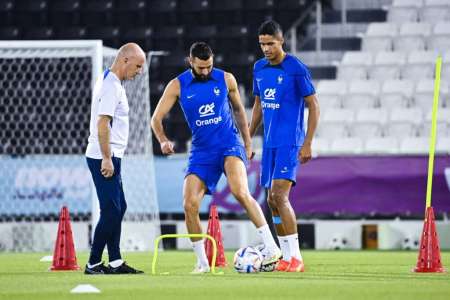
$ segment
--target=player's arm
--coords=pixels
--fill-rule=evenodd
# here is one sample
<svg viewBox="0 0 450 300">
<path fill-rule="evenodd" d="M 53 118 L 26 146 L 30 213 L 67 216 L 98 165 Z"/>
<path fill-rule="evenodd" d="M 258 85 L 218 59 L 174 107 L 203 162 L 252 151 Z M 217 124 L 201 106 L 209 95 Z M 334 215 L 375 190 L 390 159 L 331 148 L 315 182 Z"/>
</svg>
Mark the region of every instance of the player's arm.
<svg viewBox="0 0 450 300">
<path fill-rule="evenodd" d="M 247 119 L 244 106 L 241 101 L 238 87 L 237 82 L 234 76 L 230 73 L 225 73 L 225 77 L 227 85 L 229 97 L 233 109 L 236 122 L 242 136 L 244 142 L 247 158 L 250 159 L 252 158 L 252 152 L 251 139 L 247 123 Z"/>
<path fill-rule="evenodd" d="M 151 120 L 151 126 L 155 135 L 158 140 L 160 144 L 162 153 L 165 154 L 173 154 L 174 152 L 173 144 L 167 137 L 164 131 L 162 121 L 167 114 L 179 98 L 180 90 L 180 84 L 178 79 L 172 79 L 166 87 L 164 92 L 161 98 L 158 103 Z"/>
<path fill-rule="evenodd" d="M 262 111 L 260 97 L 255 95 L 255 99 L 252 111 L 252 115 L 250 125 L 249 131 L 252 138 L 256 133 L 256 132 L 260 126 L 262 121 Z"/>
<path fill-rule="evenodd" d="M 299 159 L 301 163 L 305 163 L 311 159 L 312 155 L 311 144 L 312 146 L 312 140 L 317 127 L 319 118 L 320 112 L 318 101 L 316 95 L 312 93 L 312 95 L 305 97 L 304 98 L 309 110 L 308 121 L 308 126 L 304 143 L 300 151 L 299 155 Z"/>
<path fill-rule="evenodd" d="M 102 175 L 107 178 L 112 176 L 114 173 L 114 167 L 112 162 L 110 144 L 110 130 L 109 126 L 112 119 L 112 117 L 108 115 L 99 115 L 97 123 L 98 133 L 98 138 L 101 152 L 102 156 L 101 171 Z"/>
</svg>

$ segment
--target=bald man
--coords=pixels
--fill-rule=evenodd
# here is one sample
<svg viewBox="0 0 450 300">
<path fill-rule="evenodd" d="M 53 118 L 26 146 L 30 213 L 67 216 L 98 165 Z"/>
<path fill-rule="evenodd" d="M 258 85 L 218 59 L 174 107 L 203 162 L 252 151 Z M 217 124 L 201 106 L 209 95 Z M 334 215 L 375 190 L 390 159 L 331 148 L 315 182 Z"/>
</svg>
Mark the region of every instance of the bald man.
<svg viewBox="0 0 450 300">
<path fill-rule="evenodd" d="M 122 187 L 121 172 L 121 161 L 127 145 L 129 130 L 129 119 L 128 115 L 129 109 L 127 97 L 122 83 L 126 80 L 131 80 L 141 73 L 145 64 L 145 53 L 137 44 L 129 43 L 121 47 L 110 69 L 105 70 L 101 77 L 97 80 L 94 90 L 91 107 L 90 130 L 86 152 L 86 160 L 94 182 L 100 206 L 100 217 L 95 230 L 89 261 L 85 269 L 85 274 L 93 275 L 106 274 L 138 274 L 143 272 L 135 269 L 126 264 L 122 259 L 119 248 L 121 232 L 121 223 L 126 210 L 126 203 Z M 102 252 L 107 245 L 109 259 L 109 263 L 106 267 L 102 261 Z"/>
</svg>

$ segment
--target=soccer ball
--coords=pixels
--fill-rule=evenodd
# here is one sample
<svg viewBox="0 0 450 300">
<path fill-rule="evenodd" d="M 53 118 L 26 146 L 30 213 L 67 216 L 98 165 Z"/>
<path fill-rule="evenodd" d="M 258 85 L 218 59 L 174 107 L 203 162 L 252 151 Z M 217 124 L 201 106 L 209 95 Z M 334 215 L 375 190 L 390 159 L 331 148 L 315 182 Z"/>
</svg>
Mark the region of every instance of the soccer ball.
<svg viewBox="0 0 450 300">
<path fill-rule="evenodd" d="M 402 242 L 402 249 L 405 250 L 417 250 L 419 247 L 419 239 L 415 237 L 409 236 L 408 236 L 404 238 Z"/>
<path fill-rule="evenodd" d="M 242 273 L 250 273 L 259 272 L 263 259 L 261 252 L 253 247 L 248 246 L 248 247 L 241 248 L 235 253 L 233 263 L 234 261 L 234 267 L 237 272 Z"/>
<path fill-rule="evenodd" d="M 336 250 L 347 249 L 348 247 L 348 242 L 346 238 L 339 235 L 335 235 L 337 236 L 333 236 L 329 243 L 328 248 L 332 250 Z"/>
</svg>

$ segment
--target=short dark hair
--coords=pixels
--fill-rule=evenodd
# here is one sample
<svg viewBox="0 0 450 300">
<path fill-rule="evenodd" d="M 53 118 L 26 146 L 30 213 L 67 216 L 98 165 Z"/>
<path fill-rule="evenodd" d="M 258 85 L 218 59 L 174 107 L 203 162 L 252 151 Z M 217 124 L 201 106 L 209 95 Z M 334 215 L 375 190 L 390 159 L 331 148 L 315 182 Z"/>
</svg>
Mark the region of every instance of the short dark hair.
<svg viewBox="0 0 450 300">
<path fill-rule="evenodd" d="M 210 58 L 213 54 L 212 50 L 208 44 L 204 42 L 196 42 L 192 44 L 190 48 L 190 56 L 193 58 L 198 58 L 202 60 L 206 60 Z"/>
<path fill-rule="evenodd" d="M 267 35 L 276 36 L 278 35 L 282 37 L 283 36 L 283 32 L 281 26 L 276 22 L 272 20 L 267 20 L 261 24 L 258 31 L 258 35 Z"/>
</svg>

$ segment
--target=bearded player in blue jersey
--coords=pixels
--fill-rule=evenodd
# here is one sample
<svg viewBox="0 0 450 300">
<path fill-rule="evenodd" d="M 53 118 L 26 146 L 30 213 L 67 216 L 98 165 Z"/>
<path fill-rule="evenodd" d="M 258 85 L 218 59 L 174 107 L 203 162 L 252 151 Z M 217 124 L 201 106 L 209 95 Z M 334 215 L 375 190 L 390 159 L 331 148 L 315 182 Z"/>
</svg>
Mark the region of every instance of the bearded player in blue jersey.
<svg viewBox="0 0 450 300">
<path fill-rule="evenodd" d="M 311 159 L 311 145 L 313 137 L 319 118 L 319 107 L 309 70 L 298 58 L 283 51 L 282 45 L 284 41 L 282 30 L 279 24 L 273 21 L 266 21 L 259 28 L 259 43 L 265 57 L 257 61 L 254 66 L 253 91 L 255 99 L 250 127 L 251 137 L 255 134 L 259 126 L 263 122 L 264 132 L 263 154 L 261 164 L 261 185 L 268 189 L 268 203 L 271 210 L 283 257 L 278 264 L 276 270 L 291 272 L 304 272 L 304 265 L 299 246 L 296 217 L 288 198 L 291 187 L 296 183 L 296 177 L 298 161 L 305 163 Z M 305 105 L 309 108 L 306 137 L 304 126 L 304 111 Z"/>
<path fill-rule="evenodd" d="M 185 220 L 188 232 L 192 234 L 197 234 L 202 232 L 199 216 L 199 207 L 204 195 L 214 192 L 216 185 L 222 174 L 226 174 L 231 193 L 245 209 L 249 217 L 256 227 L 258 234 L 264 242 L 263 255 L 263 266 L 274 264 L 281 256 L 281 252 L 275 242 L 259 205 L 251 195 L 248 188 L 248 183 L 245 165 L 252 155 L 251 141 L 244 107 L 241 102 L 236 80 L 232 74 L 213 67 L 213 54 L 211 48 L 205 43 L 199 42 L 193 44 L 190 49 L 189 61 L 191 68 L 187 70 L 169 82 L 154 112 L 151 125 L 156 137 L 160 143 L 162 152 L 167 155 L 174 153 L 173 143 L 166 137 L 162 124 L 162 120 L 176 102 L 180 104 L 192 133 L 192 146 L 185 178 L 183 191 Z M 205 251 L 203 239 L 191 238 L 192 245 L 197 257 L 197 264 L 192 274 L 205 273 L 210 271 Z M 240 140 L 240 135 L 244 142 L 244 147 Z"/>
</svg>

